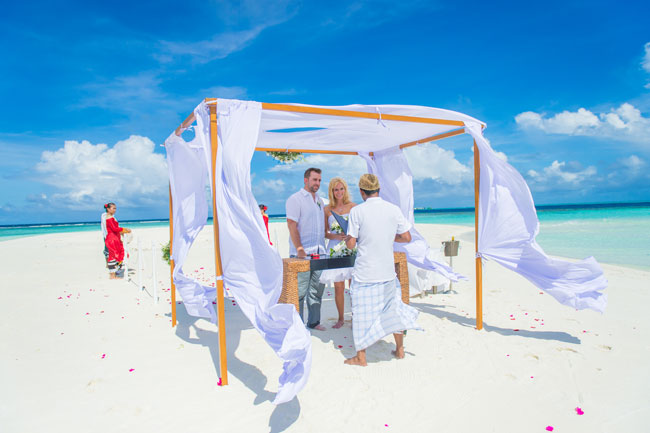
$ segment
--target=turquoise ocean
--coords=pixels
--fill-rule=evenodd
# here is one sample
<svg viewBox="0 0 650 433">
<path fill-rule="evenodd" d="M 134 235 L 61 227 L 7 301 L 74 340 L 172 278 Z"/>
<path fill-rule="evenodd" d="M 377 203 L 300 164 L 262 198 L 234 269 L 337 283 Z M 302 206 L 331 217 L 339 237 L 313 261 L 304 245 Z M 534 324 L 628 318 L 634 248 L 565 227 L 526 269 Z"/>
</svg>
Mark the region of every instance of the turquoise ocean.
<svg viewBox="0 0 650 433">
<path fill-rule="evenodd" d="M 650 270 L 650 203 L 637 203 L 635 204 L 606 204 L 584 205 L 540 206 L 537 211 L 540 222 L 540 232 L 537 238 L 538 242 L 548 254 L 579 259 L 593 255 L 599 262 L 617 264 L 640 269 Z M 0 226 L 0 241 L 43 234 L 88 231 L 100 231 L 99 222 L 82 223 L 26 225 L 18 226 Z M 430 224 L 449 224 L 473 227 L 474 223 L 473 209 L 419 210 L 415 212 L 415 223 Z M 120 220 L 120 224 L 136 230 L 142 228 L 168 226 L 168 220 L 128 221 Z M 271 221 L 284 221 L 284 216 L 271 216 Z"/>
</svg>

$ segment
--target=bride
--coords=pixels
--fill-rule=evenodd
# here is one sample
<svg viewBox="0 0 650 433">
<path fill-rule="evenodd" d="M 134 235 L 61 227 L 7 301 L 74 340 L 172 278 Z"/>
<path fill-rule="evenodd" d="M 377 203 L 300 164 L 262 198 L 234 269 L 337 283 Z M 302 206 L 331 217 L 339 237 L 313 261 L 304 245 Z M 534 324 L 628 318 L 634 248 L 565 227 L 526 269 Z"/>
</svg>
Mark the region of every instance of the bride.
<svg viewBox="0 0 650 433">
<path fill-rule="evenodd" d="M 342 178 L 336 177 L 330 180 L 328 193 L 329 199 L 329 204 L 324 208 L 325 220 L 325 236 L 328 240 L 327 250 L 330 257 L 334 257 L 350 255 L 354 252 L 346 248 L 345 241 L 346 233 L 343 233 L 340 226 L 332 214 L 333 211 L 347 220 L 351 208 L 357 205 L 349 200 L 350 198 L 347 183 Z M 337 329 L 344 325 L 344 298 L 345 280 L 351 279 L 352 267 L 347 268 L 333 269 L 323 271 L 320 278 L 320 282 L 326 284 L 334 283 L 335 292 L 335 301 L 338 312 L 338 322 L 332 327 Z"/>
</svg>

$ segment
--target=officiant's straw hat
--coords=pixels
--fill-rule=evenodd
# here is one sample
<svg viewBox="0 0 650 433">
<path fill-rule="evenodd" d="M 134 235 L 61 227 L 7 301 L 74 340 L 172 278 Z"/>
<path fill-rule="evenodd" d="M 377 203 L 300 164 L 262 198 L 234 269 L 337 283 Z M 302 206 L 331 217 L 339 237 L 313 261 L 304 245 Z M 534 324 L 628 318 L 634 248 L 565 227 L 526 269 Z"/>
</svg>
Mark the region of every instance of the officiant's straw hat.
<svg viewBox="0 0 650 433">
<path fill-rule="evenodd" d="M 359 188 L 368 191 L 375 191 L 380 189 L 379 181 L 376 175 L 366 173 L 362 175 L 360 179 L 358 184 Z"/>
</svg>

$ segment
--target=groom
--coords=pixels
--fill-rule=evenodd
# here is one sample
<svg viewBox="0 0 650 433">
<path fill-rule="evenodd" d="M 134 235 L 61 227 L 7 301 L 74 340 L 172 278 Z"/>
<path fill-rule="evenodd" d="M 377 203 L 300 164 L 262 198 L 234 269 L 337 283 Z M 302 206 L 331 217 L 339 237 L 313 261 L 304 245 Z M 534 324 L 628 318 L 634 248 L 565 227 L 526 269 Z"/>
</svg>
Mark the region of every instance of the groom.
<svg viewBox="0 0 650 433">
<path fill-rule="evenodd" d="M 397 349 L 392 353 L 399 359 L 404 358 L 403 331 L 407 329 L 418 329 L 416 322 L 418 311 L 403 303 L 401 299 L 400 286 L 395 274 L 393 248 L 393 242 L 407 243 L 411 241 L 409 230 L 411 226 L 397 206 L 383 200 L 379 196 L 380 185 L 377 177 L 372 174 L 363 174 L 359 181 L 360 193 L 365 203 L 352 208 L 350 212 L 346 242 L 348 249 L 358 248 L 352 275 L 352 281 L 350 289 L 353 335 L 357 355 L 344 361 L 348 365 L 366 366 L 366 348 L 388 335 L 393 333 Z"/>
<path fill-rule="evenodd" d="M 286 213 L 287 223 L 290 235 L 290 256 L 295 257 L 305 257 L 310 254 L 318 254 L 326 251 L 324 240 L 324 205 L 320 197 L 316 194 L 320 187 L 321 179 L 321 170 L 317 168 L 308 168 L 304 174 L 304 187 L 289 197 L 286 203 Z M 322 297 L 325 285 L 320 282 L 321 271 L 307 271 L 298 274 L 299 307 L 300 314 L 304 321 L 304 311 L 303 306 L 305 297 L 308 311 L 307 328 L 324 331 L 325 327 L 320 322 Z"/>
</svg>

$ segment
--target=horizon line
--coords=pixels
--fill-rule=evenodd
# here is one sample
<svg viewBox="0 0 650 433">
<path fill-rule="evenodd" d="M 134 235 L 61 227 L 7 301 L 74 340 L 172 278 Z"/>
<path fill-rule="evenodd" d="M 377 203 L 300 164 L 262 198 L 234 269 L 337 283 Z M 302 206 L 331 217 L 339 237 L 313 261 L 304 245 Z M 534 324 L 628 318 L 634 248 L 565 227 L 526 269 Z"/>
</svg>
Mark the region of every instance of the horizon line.
<svg viewBox="0 0 650 433">
<path fill-rule="evenodd" d="M 585 208 L 592 209 L 614 207 L 641 207 L 650 206 L 650 201 L 644 201 L 640 202 L 614 202 L 596 203 L 574 204 L 557 204 L 535 205 L 535 210 L 549 210 Z M 95 224 L 100 224 L 100 221 L 76 221 L 72 222 L 61 222 L 57 223 L 49 222 L 39 222 L 20 224 L 0 224 L 0 229 L 27 227 L 50 226 L 78 225 Z M 470 207 L 448 208 L 430 208 L 426 207 L 418 208 L 414 208 L 414 213 L 422 213 L 426 212 L 439 213 L 451 212 L 449 213 L 474 212 L 474 206 Z M 121 220 L 121 222 L 126 223 L 168 222 L 170 218 L 151 218 L 149 219 L 141 219 Z M 287 214 L 269 214 L 269 218 L 285 218 Z M 212 219 L 211 215 L 208 220 Z"/>
</svg>

